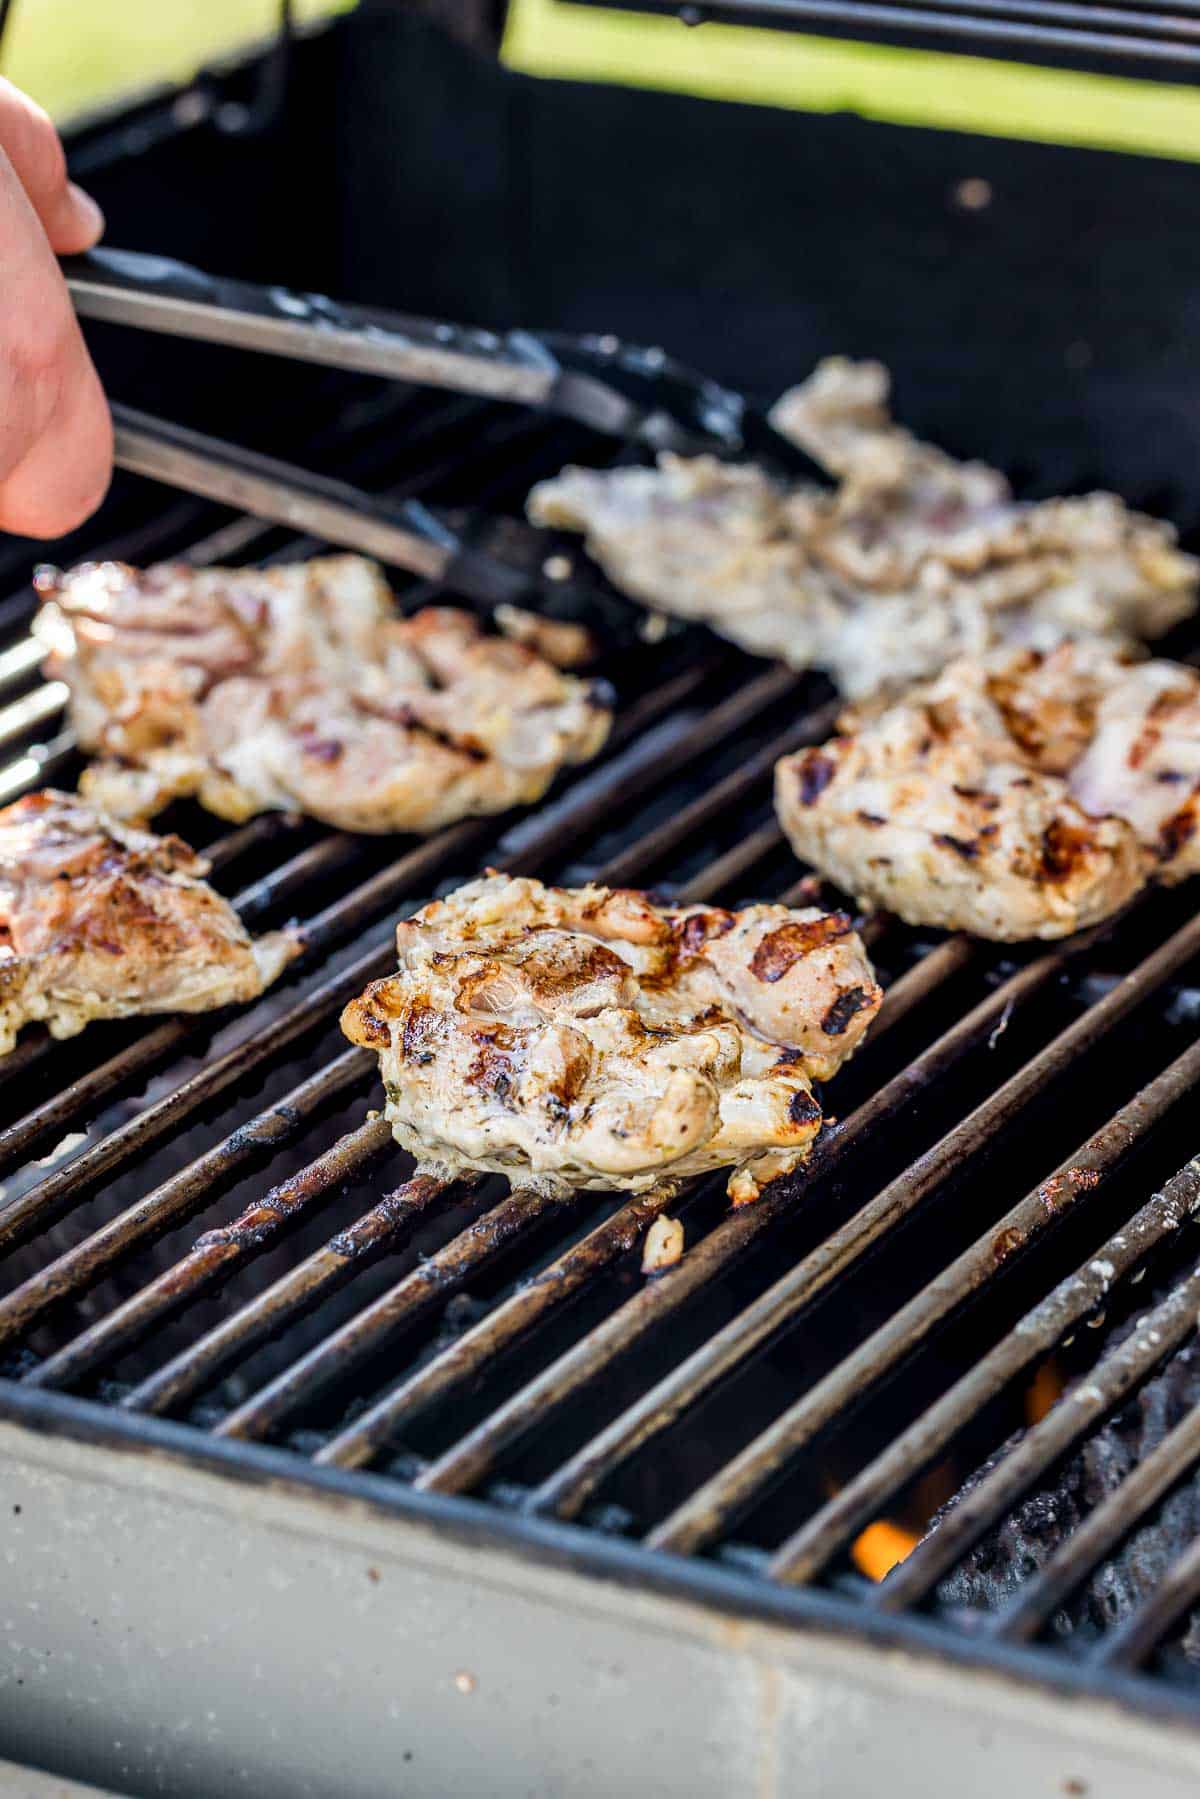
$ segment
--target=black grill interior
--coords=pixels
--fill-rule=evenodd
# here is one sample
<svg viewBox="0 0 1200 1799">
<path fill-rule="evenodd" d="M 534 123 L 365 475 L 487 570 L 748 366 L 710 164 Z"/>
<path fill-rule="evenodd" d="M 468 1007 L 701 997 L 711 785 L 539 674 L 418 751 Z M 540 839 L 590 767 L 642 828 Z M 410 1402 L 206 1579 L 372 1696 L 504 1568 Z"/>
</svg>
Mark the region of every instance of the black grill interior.
<svg viewBox="0 0 1200 1799">
<path fill-rule="evenodd" d="M 1191 888 L 1157 894 L 1088 946 L 1008 951 L 870 922 L 888 1005 L 870 1044 L 825 1097 L 838 1120 L 805 1176 L 734 1215 L 712 1179 L 671 1205 L 685 1220 L 689 1254 L 671 1275 L 647 1284 L 638 1265 L 650 1204 L 591 1196 L 531 1216 L 494 1184 L 431 1207 L 376 1119 L 374 1070 L 336 1031 L 340 1003 L 388 963 L 391 920 L 488 863 L 571 880 L 594 876 L 729 902 L 791 894 L 802 877 L 771 821 L 769 772 L 775 756 L 827 729 L 829 688 L 743 658 L 698 631 L 615 662 L 619 727 L 601 762 L 563 783 L 534 815 L 456 828 L 427 843 L 350 840 L 278 818 L 230 832 L 186 807 L 167 822 L 216 854 L 217 880 L 256 924 L 317 918 L 321 951 L 254 1009 L 213 1020 L 96 1027 L 65 1047 L 29 1036 L 0 1073 L 1 1408 L 87 1399 L 106 1429 L 135 1434 L 147 1415 L 175 1419 L 184 1444 L 268 1442 L 292 1468 L 363 1469 L 364 1493 L 472 1494 L 482 1519 L 572 1520 L 580 1547 L 613 1536 L 642 1545 L 648 1574 L 680 1582 L 715 1560 L 757 1594 L 903 1633 L 927 1613 L 942 1649 L 987 1641 L 1014 1665 L 1194 1702 L 1193 1606 L 1200 1584 L 1182 1488 L 1200 1456 L 1185 1404 L 1163 1401 L 1142 1447 L 1060 1512 L 1094 1531 L 1093 1555 L 1062 1572 L 1079 1531 L 1022 1538 L 1080 1478 L 1073 1417 L 1126 1443 L 1155 1380 L 1189 1389 L 1200 1178 L 1192 1158 L 1200 929 Z M 395 12 L 366 10 L 300 47 L 289 113 L 253 154 L 169 98 L 81 138 L 76 153 L 108 211 L 112 241 L 173 251 L 210 266 L 481 321 L 618 329 L 769 394 L 832 349 L 877 353 L 895 367 L 902 416 L 951 445 L 1003 463 L 1029 495 L 1108 484 L 1197 534 L 1189 226 L 1200 173 L 1186 166 L 530 82 L 506 74 Z M 605 460 L 613 446 L 513 410 L 256 363 L 106 332 L 95 341 L 114 393 L 370 485 L 451 505 L 518 513 L 530 483 L 570 459 Z M 0 789 L 74 779 L 76 755 L 24 649 L 32 545 L 0 545 Z M 93 527 L 53 555 L 293 557 L 315 546 L 124 480 Z M 866 1581 L 851 1548 L 874 1519 L 916 1536 L 966 1482 L 939 1529 L 882 1585 Z M 992 206 L 967 215 L 953 197 L 965 174 L 992 183 Z M 1122 1560 L 1126 1538 L 1151 1521 L 1155 1551 Z M 1124 1479 L 1158 1454 L 1141 1491 Z M 406 606 L 430 592 L 399 579 Z"/>
</svg>

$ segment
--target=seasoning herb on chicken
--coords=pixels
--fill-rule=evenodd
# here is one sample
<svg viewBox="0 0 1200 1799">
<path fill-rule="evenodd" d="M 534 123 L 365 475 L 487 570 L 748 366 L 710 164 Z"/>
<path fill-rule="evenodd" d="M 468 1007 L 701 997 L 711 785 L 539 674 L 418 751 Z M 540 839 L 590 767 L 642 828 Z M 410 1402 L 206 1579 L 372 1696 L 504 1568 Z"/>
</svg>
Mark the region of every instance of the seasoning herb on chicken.
<svg viewBox="0 0 1200 1799">
<path fill-rule="evenodd" d="M 291 934 L 279 931 L 252 941 L 232 907 L 203 880 L 209 865 L 176 837 L 160 837 L 119 826 L 76 796 L 49 790 L 33 793 L 0 811 L 0 1055 L 9 1053 L 23 1024 L 42 1020 L 56 1038 L 72 1037 L 94 1019 L 173 1011 L 198 1012 L 252 999 L 273 982 L 301 946 Z"/>
<path fill-rule="evenodd" d="M 873 713 L 845 713 L 836 738 L 782 759 L 776 770 L 776 811 L 797 854 L 864 904 L 884 906 L 911 922 L 966 929 L 991 938 L 1059 937 L 1104 919 L 1151 881 L 1176 882 L 1200 867 L 1200 674 L 1164 660 L 1140 662 L 1092 642 L 1073 642 L 1050 652 L 996 652 L 981 662 L 961 660 L 934 680 Z"/>
<path fill-rule="evenodd" d="M 978 462 L 960 462 L 895 426 L 887 409 L 889 377 L 880 364 L 836 358 L 776 403 L 772 421 L 838 477 L 835 492 L 802 485 L 786 490 L 755 466 L 663 454 L 657 467 L 598 471 L 574 466 L 532 489 L 528 510 L 535 523 L 585 532 L 587 548 L 620 588 L 659 610 L 703 622 L 752 653 L 779 658 L 795 668 L 822 668 L 851 699 L 929 677 L 956 656 L 979 655 L 1002 643 L 1046 649 L 1070 634 L 1154 639 L 1196 609 L 1200 564 L 1178 550 L 1171 526 L 1132 512 L 1111 494 L 1019 504 L 1000 473 Z"/>
<path fill-rule="evenodd" d="M 398 973 L 372 984 L 342 1015 L 348 1038 L 379 1053 L 393 1133 L 423 1164 L 453 1173 L 480 1169 L 539 1179 L 561 1188 L 645 1188 L 665 1174 L 684 1175 L 730 1166 L 729 1192 L 736 1204 L 755 1199 L 762 1185 L 802 1163 L 822 1122 L 811 1082 L 830 1078 L 859 1044 L 883 997 L 861 942 L 845 916 L 764 904 L 735 913 L 708 906 L 664 907 L 636 892 L 592 886 L 571 890 L 492 873 L 431 904 L 397 927 Z"/>
<path fill-rule="evenodd" d="M 84 773 L 82 789 L 114 816 L 142 821 L 178 796 L 191 796 L 223 818 L 240 821 L 267 809 L 296 810 L 343 829 L 366 832 L 430 831 L 466 816 L 493 813 L 538 800 L 563 766 L 589 759 L 602 746 L 612 719 L 604 686 L 564 674 L 526 645 L 486 633 L 472 615 L 434 606 L 401 619 L 379 567 L 359 557 L 338 556 L 267 569 L 198 569 L 171 563 L 142 572 L 117 563 L 84 566 L 66 575 L 43 570 L 37 580 L 43 603 L 36 630 L 48 649 L 47 670 L 70 687 L 72 719 L 83 749 L 100 760 Z"/>
</svg>

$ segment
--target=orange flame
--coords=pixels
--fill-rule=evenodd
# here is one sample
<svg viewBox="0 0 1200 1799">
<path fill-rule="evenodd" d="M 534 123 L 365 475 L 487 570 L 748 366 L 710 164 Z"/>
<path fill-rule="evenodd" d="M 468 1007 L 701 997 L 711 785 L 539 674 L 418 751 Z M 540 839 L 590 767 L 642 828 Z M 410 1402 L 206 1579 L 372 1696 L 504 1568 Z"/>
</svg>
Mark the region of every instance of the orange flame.
<svg viewBox="0 0 1200 1799">
<path fill-rule="evenodd" d="M 915 1534 L 887 1520 L 877 1520 L 867 1527 L 851 1546 L 851 1556 L 858 1570 L 874 1581 L 881 1581 L 892 1568 L 905 1559 L 920 1539 Z"/>
<path fill-rule="evenodd" d="M 1065 1383 L 1056 1362 L 1052 1359 L 1038 1367 L 1026 1391 L 1024 1405 L 1027 1426 L 1034 1426 L 1048 1413 L 1060 1397 L 1064 1389 Z"/>
</svg>

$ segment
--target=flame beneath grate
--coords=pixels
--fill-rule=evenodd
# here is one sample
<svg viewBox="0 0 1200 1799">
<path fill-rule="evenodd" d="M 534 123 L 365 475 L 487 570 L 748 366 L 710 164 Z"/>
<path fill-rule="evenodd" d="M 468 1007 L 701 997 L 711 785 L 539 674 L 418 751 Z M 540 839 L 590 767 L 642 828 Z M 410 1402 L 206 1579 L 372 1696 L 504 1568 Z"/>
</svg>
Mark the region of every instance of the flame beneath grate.
<svg viewBox="0 0 1200 1799">
<path fill-rule="evenodd" d="M 874 1582 L 882 1581 L 892 1568 L 905 1559 L 919 1541 L 918 1535 L 884 1518 L 872 1523 L 860 1534 L 851 1547 L 851 1557 L 858 1570 Z"/>
<path fill-rule="evenodd" d="M 921 1539 L 922 1535 L 884 1517 L 869 1524 L 851 1545 L 851 1558 L 858 1571 L 876 1582 L 882 1581 L 891 1570 L 906 1558 Z M 1051 1358 L 1038 1367 L 1023 1394 L 1023 1409 L 1027 1428 L 1036 1424 L 1049 1413 L 1063 1393 L 1066 1383 L 1057 1359 Z M 939 1485 L 943 1488 L 931 1502 L 933 1506 L 942 1504 L 960 1484 L 960 1475 L 947 1472 Z"/>
<path fill-rule="evenodd" d="M 1065 1386 L 1065 1380 L 1055 1359 L 1051 1358 L 1037 1369 L 1026 1391 L 1024 1405 L 1026 1423 L 1030 1428 L 1040 1422 L 1049 1412 L 1061 1396 Z"/>
</svg>

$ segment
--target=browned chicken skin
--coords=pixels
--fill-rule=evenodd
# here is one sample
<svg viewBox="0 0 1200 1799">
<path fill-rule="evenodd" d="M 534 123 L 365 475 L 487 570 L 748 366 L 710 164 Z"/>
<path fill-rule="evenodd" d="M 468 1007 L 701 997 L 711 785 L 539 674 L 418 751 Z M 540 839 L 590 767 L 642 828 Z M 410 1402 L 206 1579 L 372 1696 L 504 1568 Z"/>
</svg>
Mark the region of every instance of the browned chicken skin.
<svg viewBox="0 0 1200 1799">
<path fill-rule="evenodd" d="M 102 760 L 86 770 L 81 787 L 112 816 L 143 821 L 177 796 L 193 796 L 217 815 L 238 821 L 269 809 L 298 810 L 342 829 L 366 832 L 430 831 L 466 816 L 492 813 L 539 799 L 561 768 L 596 754 L 611 724 L 606 695 L 598 685 L 564 674 L 525 645 L 488 634 L 464 611 L 431 607 L 401 619 L 379 568 L 360 557 L 340 556 L 268 569 L 200 569 L 168 564 L 141 573 L 123 564 L 86 565 L 65 576 L 44 570 L 37 581 L 44 602 L 36 630 L 48 648 L 47 671 L 69 684 L 73 720 L 82 748 Z"/>
<path fill-rule="evenodd" d="M 0 811 L 0 1055 L 10 1052 L 24 1023 L 43 1020 L 54 1037 L 71 1037 L 93 1019 L 170 1011 L 200 1012 L 253 998 L 274 980 L 300 947 L 295 938 L 281 931 L 252 942 L 233 909 L 203 880 L 209 865 L 176 837 L 159 837 L 119 826 L 74 795 L 48 790 L 29 795 Z"/>
<path fill-rule="evenodd" d="M 455 1172 L 471 1169 L 520 1175 L 559 1188 L 644 1188 L 665 1175 L 686 1175 L 731 1165 L 730 1194 L 740 1204 L 804 1159 L 822 1122 L 810 1081 L 830 1077 L 860 1042 L 882 999 L 861 942 L 843 915 L 765 905 L 734 913 L 707 906 L 660 908 L 638 892 L 593 887 L 567 890 L 495 874 L 471 883 L 398 925 L 399 972 L 370 986 L 342 1015 L 347 1037 L 379 1053 L 393 1133 L 421 1162 Z"/>
</svg>

